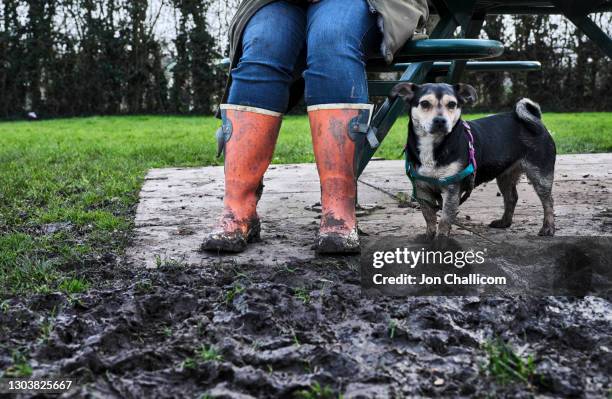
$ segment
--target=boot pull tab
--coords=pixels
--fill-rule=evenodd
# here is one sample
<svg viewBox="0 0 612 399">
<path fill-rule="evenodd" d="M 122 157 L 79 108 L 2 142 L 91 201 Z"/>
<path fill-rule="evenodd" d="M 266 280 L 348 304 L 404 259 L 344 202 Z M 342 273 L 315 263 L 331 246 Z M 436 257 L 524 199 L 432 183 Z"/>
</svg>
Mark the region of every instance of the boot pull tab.
<svg viewBox="0 0 612 399">
<path fill-rule="evenodd" d="M 358 134 L 365 134 L 368 142 L 371 148 L 377 148 L 380 144 L 376 134 L 378 129 L 373 126 L 369 126 L 369 110 L 365 109 L 359 111 L 358 115 L 349 122 L 349 135 L 352 140 L 356 141 Z"/>
<path fill-rule="evenodd" d="M 231 137 L 232 133 L 233 127 L 231 122 L 226 116 L 225 110 L 221 110 L 222 122 L 222 126 L 216 131 L 217 149 L 217 158 L 219 158 L 224 152 L 225 147 L 225 143 L 228 142 Z"/>
</svg>

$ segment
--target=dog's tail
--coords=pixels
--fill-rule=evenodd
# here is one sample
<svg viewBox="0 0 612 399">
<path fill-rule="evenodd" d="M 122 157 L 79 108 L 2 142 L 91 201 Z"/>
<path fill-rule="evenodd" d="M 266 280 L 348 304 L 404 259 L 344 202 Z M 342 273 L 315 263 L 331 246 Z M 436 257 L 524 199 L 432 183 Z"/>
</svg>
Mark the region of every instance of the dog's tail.
<svg viewBox="0 0 612 399">
<path fill-rule="evenodd" d="M 537 134 L 548 133 L 546 128 L 541 119 L 542 115 L 541 110 L 539 105 L 533 101 L 527 98 L 523 98 L 517 102 L 515 106 L 515 113 L 518 118 L 523 122 L 532 133 Z"/>
</svg>

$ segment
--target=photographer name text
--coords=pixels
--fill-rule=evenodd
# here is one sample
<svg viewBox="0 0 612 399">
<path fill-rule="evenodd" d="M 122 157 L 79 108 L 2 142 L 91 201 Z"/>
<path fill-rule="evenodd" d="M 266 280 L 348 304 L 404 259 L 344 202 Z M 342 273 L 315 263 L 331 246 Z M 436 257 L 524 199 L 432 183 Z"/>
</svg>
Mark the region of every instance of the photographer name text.
<svg viewBox="0 0 612 399">
<path fill-rule="evenodd" d="M 424 274 L 418 276 L 407 274 L 402 274 L 398 276 L 385 276 L 381 274 L 373 274 L 373 280 L 374 284 L 379 285 L 507 285 L 506 277 L 500 276 L 486 276 L 478 273 L 465 275 L 459 275 L 450 273 L 443 276 L 431 276 Z"/>
</svg>

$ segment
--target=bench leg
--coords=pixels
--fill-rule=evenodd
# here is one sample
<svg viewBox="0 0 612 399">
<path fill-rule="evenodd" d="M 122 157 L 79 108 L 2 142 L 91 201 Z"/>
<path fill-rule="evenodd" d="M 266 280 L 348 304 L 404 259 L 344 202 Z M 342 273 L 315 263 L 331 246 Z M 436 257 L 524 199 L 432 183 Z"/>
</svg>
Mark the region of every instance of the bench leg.
<svg viewBox="0 0 612 399">
<path fill-rule="evenodd" d="M 390 100 L 388 97 L 378 109 L 372 119 L 371 125 L 377 129 L 377 139 L 382 142 L 397 119 L 401 114 L 405 107 L 403 100 L 399 99 Z M 402 75 L 400 80 L 416 83 L 423 83 L 434 62 L 420 62 L 418 63 L 412 63 Z M 458 25 L 457 21 L 449 13 L 441 18 L 431 35 L 432 38 L 443 38 L 451 35 Z M 358 166 L 356 176 L 359 177 L 375 153 L 376 149 L 366 145 L 361 151 L 358 157 Z"/>
<path fill-rule="evenodd" d="M 567 18 L 580 30 L 599 46 L 602 51 L 609 57 L 612 58 L 612 38 L 607 34 L 596 24 L 589 18 L 588 14 L 593 8 L 593 1 L 580 1 L 576 0 L 572 1 L 564 0 L 552 0 L 553 3 L 563 14 Z"/>
<path fill-rule="evenodd" d="M 609 36 L 586 15 L 582 16 L 578 16 L 566 15 L 572 22 L 577 27 L 594 42 L 595 42 L 608 57 L 612 58 L 612 38 Z"/>
<path fill-rule="evenodd" d="M 467 24 L 463 26 L 462 30 L 464 38 L 478 38 L 479 35 L 485 20 L 486 15 L 483 13 L 474 14 Z M 466 60 L 459 60 L 453 62 L 448 72 L 447 77 L 447 83 L 458 83 L 461 79 L 463 73 L 465 69 L 467 62 Z"/>
<path fill-rule="evenodd" d="M 432 0 L 439 13 L 441 18 L 429 37 L 434 38 L 450 38 L 458 26 L 467 24 L 472 17 L 473 11 L 477 0 L 463 0 L 459 1 L 441 0 Z M 379 142 L 382 142 L 397 119 L 401 114 L 406 106 L 401 99 L 390 100 L 388 97 L 376 112 L 372 120 L 371 125 L 377 129 L 377 137 Z M 423 83 L 426 79 L 428 74 L 431 70 L 433 62 L 422 62 L 420 63 L 412 63 L 402 75 L 400 80 L 416 83 Z M 376 150 L 367 145 L 362 150 L 358 157 L 358 166 L 356 176 L 359 177 L 371 159 Z"/>
</svg>

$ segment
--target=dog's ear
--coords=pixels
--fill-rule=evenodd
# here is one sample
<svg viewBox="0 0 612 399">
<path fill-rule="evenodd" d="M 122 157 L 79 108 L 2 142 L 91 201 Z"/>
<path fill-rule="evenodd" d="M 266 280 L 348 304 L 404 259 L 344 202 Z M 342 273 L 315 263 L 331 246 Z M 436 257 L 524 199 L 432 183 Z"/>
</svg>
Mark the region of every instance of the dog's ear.
<svg viewBox="0 0 612 399">
<path fill-rule="evenodd" d="M 393 87 L 390 93 L 390 98 L 394 99 L 398 97 L 398 96 L 402 98 L 409 105 L 415 94 L 419 88 L 417 84 L 406 82 L 408 83 L 400 83 Z"/>
<path fill-rule="evenodd" d="M 467 104 L 473 104 L 478 100 L 478 96 L 476 91 L 474 87 L 470 85 L 460 83 L 453 86 L 454 91 L 459 101 L 462 105 Z"/>
</svg>

